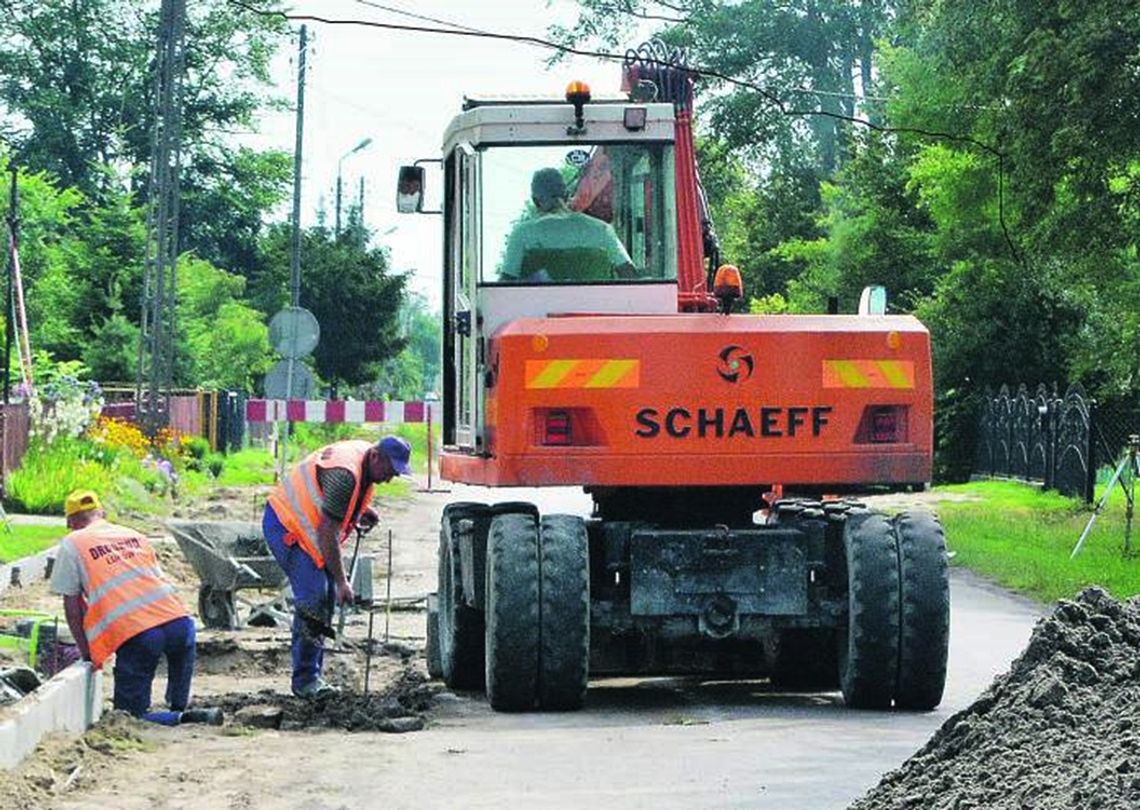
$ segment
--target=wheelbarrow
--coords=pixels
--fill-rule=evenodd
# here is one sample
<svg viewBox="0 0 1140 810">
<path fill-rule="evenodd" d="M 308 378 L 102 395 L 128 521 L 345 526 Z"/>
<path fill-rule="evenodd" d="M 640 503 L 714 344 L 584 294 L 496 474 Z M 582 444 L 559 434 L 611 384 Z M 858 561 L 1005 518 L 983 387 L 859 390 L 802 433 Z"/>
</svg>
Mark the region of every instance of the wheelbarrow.
<svg viewBox="0 0 1140 810">
<path fill-rule="evenodd" d="M 291 618 L 286 575 L 270 552 L 259 525 L 254 523 L 171 520 L 166 523 L 185 557 L 200 579 L 198 606 L 200 619 L 207 628 L 224 629 L 239 629 L 249 624 L 264 626 L 290 622 Z M 237 592 L 248 589 L 266 590 L 277 589 L 277 594 L 269 600 L 256 602 L 240 597 Z M 239 614 L 239 605 L 248 610 Z"/>
</svg>

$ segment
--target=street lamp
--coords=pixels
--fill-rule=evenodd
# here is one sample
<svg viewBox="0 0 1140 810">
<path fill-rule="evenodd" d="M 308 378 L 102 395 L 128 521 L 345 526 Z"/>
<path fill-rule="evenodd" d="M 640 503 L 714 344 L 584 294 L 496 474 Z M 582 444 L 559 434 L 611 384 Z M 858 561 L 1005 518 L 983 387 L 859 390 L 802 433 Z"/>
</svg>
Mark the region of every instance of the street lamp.
<svg viewBox="0 0 1140 810">
<path fill-rule="evenodd" d="M 341 156 L 338 160 L 336 187 L 335 220 L 335 236 L 339 237 L 341 226 L 342 177 L 341 167 L 344 160 L 354 154 L 364 149 L 370 145 L 372 141 L 371 137 L 366 137 L 348 152 Z"/>
</svg>

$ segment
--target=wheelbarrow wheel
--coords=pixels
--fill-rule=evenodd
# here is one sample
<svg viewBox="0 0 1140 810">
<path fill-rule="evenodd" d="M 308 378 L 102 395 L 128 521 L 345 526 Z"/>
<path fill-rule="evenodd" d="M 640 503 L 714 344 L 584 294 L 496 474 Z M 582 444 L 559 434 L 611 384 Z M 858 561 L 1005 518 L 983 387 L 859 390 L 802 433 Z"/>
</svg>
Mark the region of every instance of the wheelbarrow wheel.
<svg viewBox="0 0 1140 810">
<path fill-rule="evenodd" d="M 225 629 L 230 630 L 237 629 L 236 612 L 234 601 L 234 595 L 232 591 L 219 590 L 207 585 L 201 585 L 199 591 L 199 615 L 205 627 L 213 629 Z"/>
</svg>

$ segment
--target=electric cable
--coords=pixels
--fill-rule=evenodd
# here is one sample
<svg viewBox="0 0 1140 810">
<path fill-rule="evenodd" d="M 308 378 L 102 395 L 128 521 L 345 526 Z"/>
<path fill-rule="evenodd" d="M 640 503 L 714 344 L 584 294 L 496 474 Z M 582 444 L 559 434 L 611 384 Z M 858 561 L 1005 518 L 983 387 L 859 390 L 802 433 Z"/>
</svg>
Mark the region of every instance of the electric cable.
<svg viewBox="0 0 1140 810">
<path fill-rule="evenodd" d="M 1024 268 L 1025 261 L 1012 240 L 1004 215 L 1004 163 L 1006 154 L 998 148 L 975 137 L 919 127 L 894 127 L 877 124 L 870 120 L 825 110 L 790 109 L 784 100 L 760 84 L 705 67 L 688 65 L 684 68 L 690 74 L 718 80 L 739 88 L 752 90 L 768 101 L 783 115 L 789 117 L 823 117 L 847 122 L 883 134 L 905 134 L 969 144 L 995 157 L 998 162 L 998 184 L 999 222 L 1005 242 L 1015 261 Z M 443 28 L 350 18 L 333 18 L 310 14 L 295 14 L 276 9 L 262 9 L 242 0 L 228 0 L 229 4 L 262 16 L 276 16 L 289 21 L 312 22 L 335 26 L 353 26 L 405 32 L 481 38 L 524 44 L 572 55 L 609 61 L 625 61 L 628 55 L 573 47 L 530 35 L 512 34 L 474 29 L 451 22 L 436 21 L 453 28 Z M 674 63 L 650 58 L 648 62 L 656 62 L 663 67 L 674 67 Z M 353 0 L 366 5 L 381 7 L 373 0 Z M 388 11 L 409 15 L 413 13 L 386 7 Z"/>
</svg>

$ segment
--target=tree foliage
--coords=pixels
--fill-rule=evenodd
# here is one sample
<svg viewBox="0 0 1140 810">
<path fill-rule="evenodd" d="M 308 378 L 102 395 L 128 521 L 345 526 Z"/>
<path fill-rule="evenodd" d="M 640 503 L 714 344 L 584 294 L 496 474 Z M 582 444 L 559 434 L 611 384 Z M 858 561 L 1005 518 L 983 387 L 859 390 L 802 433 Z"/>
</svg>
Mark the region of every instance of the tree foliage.
<svg viewBox="0 0 1140 810">
<path fill-rule="evenodd" d="M 407 276 L 391 273 L 384 249 L 366 247 L 367 237 L 357 220 L 350 218 L 350 227 L 337 240 L 328 229 L 319 226 L 303 231 L 301 250 L 302 261 L 300 304 L 314 314 L 321 328 L 320 342 L 314 353 L 317 374 L 336 389 L 368 383 L 377 377 L 382 362 L 397 355 L 406 344 L 398 317 L 403 300 Z M 280 226 L 271 230 L 262 246 L 261 269 L 256 279 L 257 300 L 263 311 L 274 312 L 289 303 L 289 272 L 292 240 L 290 228 Z"/>
<path fill-rule="evenodd" d="M 1140 137 L 1140 49 L 1140 7 L 1101 0 L 1089 2 L 996 0 L 954 4 L 937 0 L 841 2 L 822 0 L 715 2 L 711 0 L 586 0 L 577 26 L 552 32 L 566 41 L 615 47 L 634 24 L 655 26 L 662 40 L 688 47 L 691 63 L 751 83 L 749 89 L 710 77 L 697 80 L 702 170 L 727 259 L 741 263 L 754 296 L 752 311 L 817 311 L 834 295 L 849 312 L 863 284 L 885 284 L 895 310 L 916 312 L 933 331 L 941 472 L 956 476 L 968 472 L 971 407 L 990 385 L 1080 380 L 1104 399 L 1130 402 L 1140 417 Z M 875 127 L 852 127 L 851 116 Z"/>
</svg>

